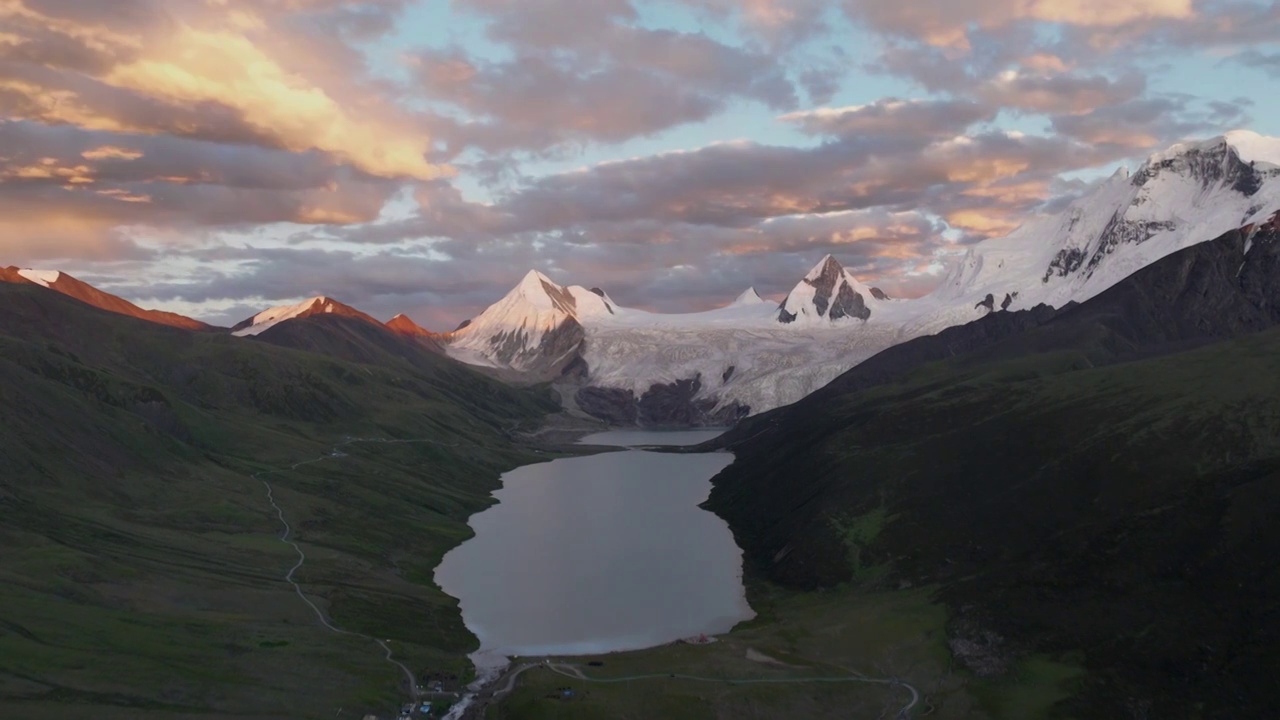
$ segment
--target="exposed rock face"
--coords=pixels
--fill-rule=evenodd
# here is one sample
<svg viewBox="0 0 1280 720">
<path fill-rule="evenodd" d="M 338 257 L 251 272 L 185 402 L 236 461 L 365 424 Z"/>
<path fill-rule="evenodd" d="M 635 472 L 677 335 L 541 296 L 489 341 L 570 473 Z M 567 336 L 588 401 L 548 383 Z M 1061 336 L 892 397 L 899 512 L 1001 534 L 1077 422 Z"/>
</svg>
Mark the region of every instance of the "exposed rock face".
<svg viewBox="0 0 1280 720">
<path fill-rule="evenodd" d="M 666 384 L 654 384 L 638 399 L 632 391 L 614 388 L 585 387 L 578 390 L 575 398 L 580 409 L 592 416 L 615 425 L 650 427 L 693 427 L 731 425 L 749 414 L 750 408 L 735 402 L 718 409 L 715 399 L 695 399 L 702 386 L 701 377 L 697 376 L 691 379 L 681 380 Z"/>
<path fill-rule="evenodd" d="M 949 624 L 947 631 L 948 637 L 948 645 L 954 658 L 980 677 L 988 678 L 1002 676 L 1008 672 L 1010 661 L 1010 652 L 1004 638 L 993 630 L 984 627 L 970 617 L 962 615 Z"/>
<path fill-rule="evenodd" d="M 1012 294 L 1007 293 L 1001 304 L 1001 311 L 1007 311 L 1014 299 Z"/>
<path fill-rule="evenodd" d="M 820 274 L 814 279 L 805 278 L 805 282 L 811 285 L 815 290 L 813 302 L 820 316 L 825 315 L 831 297 L 842 272 L 842 268 L 834 258 L 828 257 L 822 266 Z"/>
<path fill-rule="evenodd" d="M 469 327 L 472 323 L 472 319 L 466 319 L 459 324 L 454 330 L 453 332 L 457 332 L 465 328 Z"/>
<path fill-rule="evenodd" d="M 638 409 L 635 394 L 629 390 L 613 388 L 583 387 L 577 391 L 575 398 L 579 408 L 588 414 L 612 425 L 631 426 L 636 424 Z"/>
<path fill-rule="evenodd" d="M 871 311 L 866 305 L 861 295 L 857 293 L 847 284 L 842 284 L 839 289 L 835 301 L 831 306 L 827 315 L 832 320 L 837 320 L 844 317 L 853 317 L 864 321 L 870 317 Z"/>
<path fill-rule="evenodd" d="M 887 300 L 891 299 L 889 295 L 879 288 L 877 287 L 872 287 L 870 290 L 873 297 L 878 300 Z"/>
<path fill-rule="evenodd" d="M 529 347 L 527 333 L 523 328 L 500 333 L 491 338 L 492 357 L 507 366 L 518 367 L 524 372 L 535 374 L 553 370 L 557 371 L 572 360 L 584 337 L 583 327 L 574 318 L 566 318 L 561 324 L 543 334 L 539 344 L 533 347 Z"/>
<path fill-rule="evenodd" d="M 725 371 L 722 376 L 722 383 L 727 383 L 733 376 L 737 366 L 730 365 Z"/>
<path fill-rule="evenodd" d="M 984 299 L 975 305 L 975 309 L 984 308 L 989 312 L 994 311 L 994 306 L 995 302 L 993 294 L 988 293 Z"/>
<path fill-rule="evenodd" d="M 584 382 L 589 376 L 589 367 L 586 361 L 580 354 L 576 354 L 570 362 L 565 366 L 561 372 L 561 378 L 574 379 Z"/>
<path fill-rule="evenodd" d="M 828 255 L 804 277 L 800 283 L 791 291 L 779 308 L 777 318 L 780 323 L 789 324 L 803 318 L 809 322 L 826 320 L 836 322 L 850 317 L 866 321 L 873 313 L 860 289 L 876 300 L 888 299 L 882 292 L 878 295 L 857 282 L 832 256 Z"/>
</svg>

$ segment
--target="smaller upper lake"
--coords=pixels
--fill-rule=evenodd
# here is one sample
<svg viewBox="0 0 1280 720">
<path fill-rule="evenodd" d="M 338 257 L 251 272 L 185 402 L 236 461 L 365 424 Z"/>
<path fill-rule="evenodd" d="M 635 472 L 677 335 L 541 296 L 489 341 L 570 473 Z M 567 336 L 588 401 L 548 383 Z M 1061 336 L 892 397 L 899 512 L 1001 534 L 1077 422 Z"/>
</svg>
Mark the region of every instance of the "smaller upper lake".
<svg viewBox="0 0 1280 720">
<path fill-rule="evenodd" d="M 622 450 L 584 457 L 566 458 L 519 468 L 503 476 L 503 488 L 493 494 L 499 503 L 470 518 L 476 536 L 446 554 L 434 577 L 446 593 L 459 598 L 464 622 L 481 641 L 481 651 L 507 655 L 590 654 L 655 646 L 684 637 L 725 632 L 754 614 L 746 601 L 742 580 L 742 554 L 724 520 L 698 507 L 710 495 L 710 479 L 732 461 L 731 453 L 670 454 L 635 450 Z M 715 437 L 720 431 L 666 432 L 624 431 L 585 437 L 584 443 L 602 445 L 694 445 Z"/>
<path fill-rule="evenodd" d="M 601 445 L 625 447 L 668 445 L 673 446 L 690 446 L 697 445 L 715 438 L 724 433 L 725 429 L 677 430 L 668 431 L 654 430 L 614 430 L 588 435 L 580 440 L 578 444 L 591 445 Z"/>
</svg>

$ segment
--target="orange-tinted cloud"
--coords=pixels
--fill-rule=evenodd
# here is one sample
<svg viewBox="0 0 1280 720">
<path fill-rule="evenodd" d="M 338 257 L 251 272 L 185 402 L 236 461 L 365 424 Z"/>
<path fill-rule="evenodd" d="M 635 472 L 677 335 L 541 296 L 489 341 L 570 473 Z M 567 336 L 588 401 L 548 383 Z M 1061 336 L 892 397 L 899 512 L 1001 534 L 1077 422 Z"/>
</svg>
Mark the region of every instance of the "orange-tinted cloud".
<svg viewBox="0 0 1280 720">
<path fill-rule="evenodd" d="M 110 27 L 93 7 L 82 12 L 44 12 L 27 0 L 0 0 L 0 19 L 7 23 L 6 42 L 0 44 L 0 57 L 17 63 L 0 73 L 0 110 L 9 116 L 115 132 L 164 132 L 220 139 L 228 135 L 295 152 L 317 150 L 374 176 L 424 180 L 450 174 L 452 169 L 429 162 L 431 139 L 426 129 L 395 115 L 390 104 L 378 105 L 333 95 L 333 82 L 298 70 L 308 66 L 307 58 L 294 55 L 304 44 L 277 37 L 255 8 L 279 3 L 211 2 L 200 11 L 177 14 L 191 5 L 154 5 L 160 19 L 140 27 Z M 301 8 L 297 2 L 287 2 L 281 9 Z M 132 109 L 145 103 L 145 113 Z M 193 123 L 193 109 L 201 117 Z"/>
<path fill-rule="evenodd" d="M 877 29 L 919 40 L 933 46 L 969 49 L 970 25 L 987 28 L 1000 28 L 1019 21 L 1039 21 L 1094 28 L 1114 27 L 1149 19 L 1186 19 L 1194 16 L 1193 0 L 911 0 L 845 0 L 845 7 L 851 16 Z"/>
</svg>

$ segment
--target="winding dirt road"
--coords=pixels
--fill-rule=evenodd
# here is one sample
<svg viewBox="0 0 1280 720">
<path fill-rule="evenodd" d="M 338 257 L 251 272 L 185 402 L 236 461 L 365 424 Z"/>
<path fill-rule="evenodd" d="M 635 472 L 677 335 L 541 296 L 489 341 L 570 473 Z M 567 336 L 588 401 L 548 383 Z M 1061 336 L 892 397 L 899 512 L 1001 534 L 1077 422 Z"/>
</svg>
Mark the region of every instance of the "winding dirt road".
<svg viewBox="0 0 1280 720">
<path fill-rule="evenodd" d="M 429 439 L 398 440 L 382 438 L 348 438 L 333 448 L 329 454 L 296 463 L 286 468 L 253 473 L 252 478 L 261 482 L 265 487 L 268 501 L 283 527 L 279 540 L 293 548 L 299 557 L 282 578 L 291 585 L 298 596 L 312 611 L 323 626 L 336 634 L 365 638 L 377 644 L 383 651 L 385 660 L 400 670 L 407 683 L 410 700 L 416 704 L 420 696 L 413 672 L 403 663 L 395 659 L 393 652 L 387 642 L 379 638 L 337 627 L 326 616 L 319 606 L 307 597 L 294 577 L 296 572 L 306 563 L 306 554 L 296 541 L 291 540 L 292 529 L 286 518 L 283 510 L 276 501 L 273 487 L 264 477 L 269 475 L 295 471 L 301 466 L 344 457 L 338 452 L 339 448 L 358 443 L 393 444 L 406 443 L 425 443 L 456 447 L 459 443 L 446 443 Z"/>
</svg>

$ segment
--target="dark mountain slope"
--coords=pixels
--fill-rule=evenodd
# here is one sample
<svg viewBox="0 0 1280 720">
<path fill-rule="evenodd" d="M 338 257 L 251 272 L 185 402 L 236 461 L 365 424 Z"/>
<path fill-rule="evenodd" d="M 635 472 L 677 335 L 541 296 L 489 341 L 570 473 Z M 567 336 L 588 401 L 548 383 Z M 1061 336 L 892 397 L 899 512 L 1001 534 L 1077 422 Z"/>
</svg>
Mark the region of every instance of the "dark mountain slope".
<svg viewBox="0 0 1280 720">
<path fill-rule="evenodd" d="M 1272 678 L 1280 666 L 1280 577 L 1267 560 L 1280 548 L 1280 532 L 1267 520 L 1280 510 L 1280 329 L 1262 330 L 1280 321 L 1280 239 L 1273 225 L 1250 238 L 1243 231 L 1182 251 L 1141 271 L 1092 301 L 1043 318 L 993 315 L 977 323 L 889 350 L 797 404 L 744 422 L 731 439 L 736 462 L 717 478 L 709 507 L 730 521 L 753 571 L 785 584 L 808 588 L 850 581 L 871 586 L 934 584 L 953 609 L 951 646 L 960 660 L 981 671 L 1000 672 L 1012 659 L 1032 652 L 1082 658 L 1090 674 L 1062 712 L 1074 717 L 1214 717 L 1266 715 L 1280 700 Z"/>
<path fill-rule="evenodd" d="M 395 689 L 400 676 L 371 641 L 332 634 L 322 628 L 281 577 L 297 557 L 277 539 L 281 527 L 254 472 L 284 468 L 268 478 L 309 559 L 297 576 L 307 592 L 341 627 L 392 639 L 398 655 L 415 667 L 462 668 L 460 654 L 474 647 L 452 601 L 431 584 L 431 570 L 445 551 L 467 536 L 466 516 L 487 504 L 500 472 L 538 457 L 508 442 L 510 429 L 552 408 L 541 394 L 509 388 L 441 358 L 432 366 L 395 362 L 362 364 L 219 334 L 188 332 L 107 313 L 35 286 L 3 285 L 0 296 L 0 527 L 0 716 L 7 717 L 312 717 L 383 710 L 403 695 Z M 348 437 L 418 439 L 412 444 L 349 444 L 328 455 Z"/>
<path fill-rule="evenodd" d="M 383 363 L 401 360 L 413 365 L 440 369 L 451 368 L 451 372 L 458 372 L 460 364 L 444 357 L 439 345 L 427 338 L 405 336 L 380 325 L 371 324 L 363 320 L 339 315 L 313 315 L 284 322 L 252 337 L 271 344 L 323 354 L 358 363 Z"/>
</svg>

